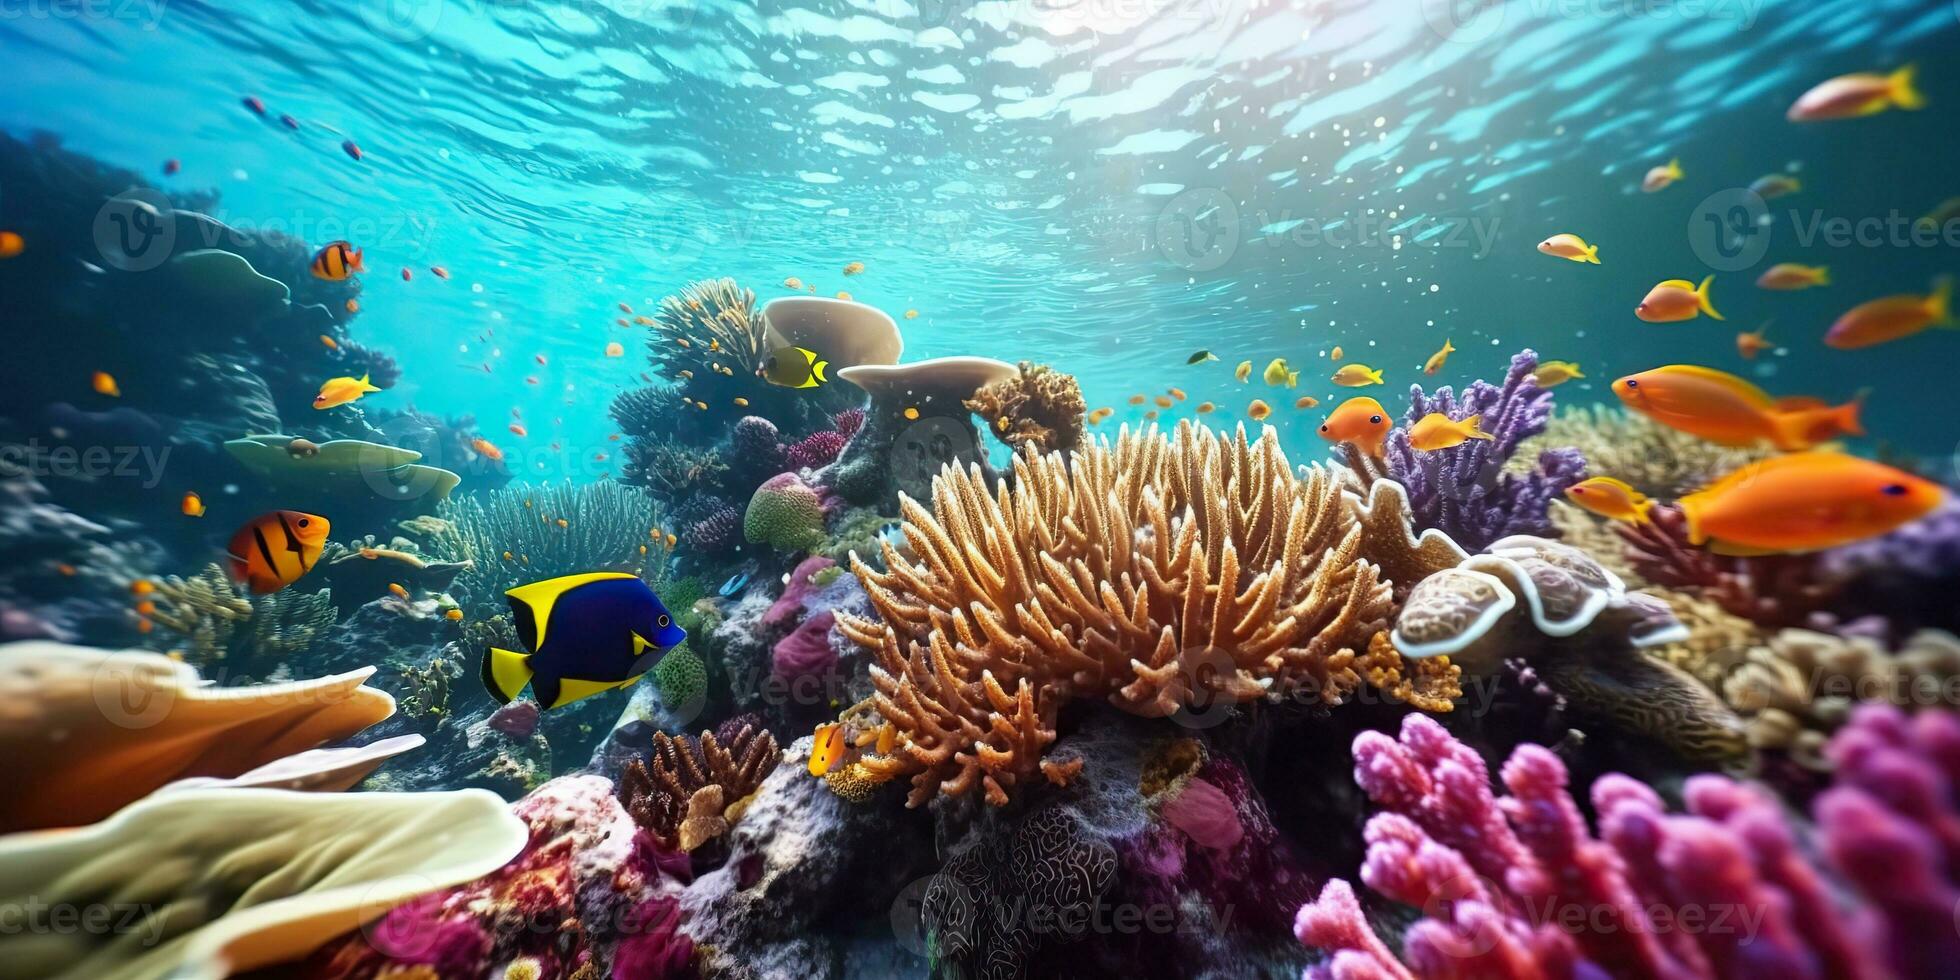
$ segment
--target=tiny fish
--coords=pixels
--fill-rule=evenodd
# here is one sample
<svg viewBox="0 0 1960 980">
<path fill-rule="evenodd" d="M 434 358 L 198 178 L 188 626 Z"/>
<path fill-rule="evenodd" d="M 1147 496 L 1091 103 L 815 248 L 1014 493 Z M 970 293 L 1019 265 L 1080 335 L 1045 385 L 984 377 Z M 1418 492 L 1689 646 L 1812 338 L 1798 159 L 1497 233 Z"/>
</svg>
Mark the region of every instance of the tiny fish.
<svg viewBox="0 0 1960 980">
<path fill-rule="evenodd" d="M 388 591 L 397 598 L 407 600 L 410 596 L 408 589 L 397 583 L 390 583 L 388 586 Z"/>
<path fill-rule="evenodd" d="M 1208 349 L 1201 349 L 1190 355 L 1187 359 L 1187 365 L 1194 365 L 1210 361 L 1214 361 L 1219 359 Z"/>
<path fill-rule="evenodd" d="M 608 343 L 604 349 L 604 356 L 611 358 L 621 357 L 624 353 L 624 346 L 617 341 Z"/>
<path fill-rule="evenodd" d="M 797 277 L 792 276 L 786 278 L 783 282 L 783 287 L 792 290 L 799 290 L 803 288 L 803 282 Z"/>
<path fill-rule="evenodd" d="M 1542 362 L 1533 372 L 1533 379 L 1541 388 L 1552 388 L 1571 380 L 1586 378 L 1579 366 L 1574 362 L 1553 360 Z"/>
<path fill-rule="evenodd" d="M 199 494 L 194 491 L 186 491 L 182 499 L 180 507 L 181 511 L 185 516 L 194 517 L 202 517 L 206 512 L 206 507 Z"/>
<path fill-rule="evenodd" d="M 1247 381 L 1250 376 L 1253 366 L 1251 360 L 1244 360 L 1235 369 L 1235 379 L 1243 383 Z"/>
<path fill-rule="evenodd" d="M 1383 384 L 1382 372 L 1378 369 L 1373 369 L 1361 364 L 1356 363 L 1344 365 L 1330 378 L 1335 384 L 1345 387 L 1358 387 L 1376 384 Z"/>
<path fill-rule="evenodd" d="M 1685 176 L 1677 157 L 1664 165 L 1651 168 L 1644 176 L 1641 185 L 1642 192 L 1653 193 L 1663 190 Z"/>
<path fill-rule="evenodd" d="M 1753 332 L 1739 332 L 1736 337 L 1736 345 L 1739 355 L 1746 360 L 1753 360 L 1763 351 L 1776 346 L 1765 338 L 1766 327 Z"/>
<path fill-rule="evenodd" d="M 1432 452 L 1455 447 L 1469 440 L 1494 441 L 1494 436 L 1479 429 L 1480 415 L 1473 414 L 1461 420 L 1454 420 L 1439 412 L 1432 412 L 1416 422 L 1409 430 L 1409 441 L 1411 446 L 1419 451 Z"/>
<path fill-rule="evenodd" d="M 300 130 L 300 123 L 296 118 L 289 114 L 283 114 L 279 116 L 279 121 L 289 129 L 295 131 Z"/>
<path fill-rule="evenodd" d="M 1613 477 L 1595 476 L 1567 489 L 1564 495 L 1573 503 L 1590 512 L 1610 519 L 1639 524 L 1646 523 L 1654 502 L 1625 482 Z"/>
<path fill-rule="evenodd" d="M 1808 90 L 1793 103 L 1785 115 L 1791 121 L 1814 121 L 1853 118 L 1875 114 L 1894 108 L 1911 111 L 1922 108 L 1927 101 L 1915 86 L 1916 65 L 1908 64 L 1888 74 L 1870 73 L 1853 73 L 1832 78 Z"/>
<path fill-rule="evenodd" d="M 450 272 L 444 266 L 438 265 L 430 267 L 429 271 L 438 278 L 446 281 L 451 278 Z"/>
<path fill-rule="evenodd" d="M 458 608 L 451 608 L 445 611 L 444 616 L 448 620 L 453 622 L 460 621 L 465 617 L 462 610 Z"/>
<path fill-rule="evenodd" d="M 1447 338 L 1444 345 L 1426 360 L 1423 370 L 1426 375 L 1435 375 L 1446 365 L 1448 356 L 1456 350 Z"/>
<path fill-rule="evenodd" d="M 181 171 L 181 166 L 180 161 L 175 158 L 170 158 L 165 161 L 162 167 L 162 171 L 165 176 L 173 176 Z"/>
<path fill-rule="evenodd" d="M 133 595 L 149 595 L 155 593 L 155 586 L 151 581 L 144 579 L 137 579 L 130 582 L 130 590 Z"/>
<path fill-rule="evenodd" d="M 241 104 L 256 115 L 264 116 L 267 110 L 262 100 L 255 96 L 248 95 L 241 98 Z"/>
<path fill-rule="evenodd" d="M 352 159 L 356 161 L 362 160 L 364 155 L 360 146 L 353 139 L 347 139 L 342 142 L 341 147 L 346 154 Z"/>
<path fill-rule="evenodd" d="M 1319 400 L 1313 396 L 1302 396 L 1295 401 L 1294 406 L 1295 409 L 1308 409 L 1317 407 Z"/>
<path fill-rule="evenodd" d="M 1262 374 L 1262 379 L 1269 385 L 1275 386 L 1296 387 L 1299 375 L 1299 371 L 1290 371 L 1284 358 L 1276 358 L 1268 364 Z"/>
<path fill-rule="evenodd" d="M 497 447 L 486 439 L 479 436 L 471 440 L 471 447 L 478 455 L 493 461 L 501 461 L 505 458 L 503 452 Z"/>
<path fill-rule="evenodd" d="M 350 298 L 343 305 L 345 310 L 350 314 L 359 313 L 361 308 L 358 300 Z"/>
<path fill-rule="evenodd" d="M 1709 292 L 1714 276 L 1710 275 L 1702 280 L 1699 286 L 1682 279 L 1666 280 L 1654 286 L 1636 308 L 1636 317 L 1647 322 L 1662 323 L 1677 322 L 1692 319 L 1704 313 L 1716 320 L 1726 319 L 1713 308 Z"/>
<path fill-rule="evenodd" d="M 1861 304 L 1839 317 L 1828 330 L 1824 338 L 1826 345 L 1838 349 L 1858 349 L 1905 338 L 1932 327 L 1956 328 L 1950 309 L 1953 281 L 1950 277 L 1941 277 L 1928 295 L 1898 294 Z"/>
<path fill-rule="evenodd" d="M 400 272 L 401 279 L 406 282 L 408 281 L 412 281 L 413 275 L 412 270 L 406 267 L 403 267 Z"/>
<path fill-rule="evenodd" d="M 1247 406 L 1246 415 L 1254 421 L 1263 421 L 1271 415 L 1272 409 L 1267 403 L 1260 399 L 1255 399 Z"/>
<path fill-rule="evenodd" d="M 841 300 L 850 301 L 854 299 L 849 292 L 840 290 L 835 294 L 835 298 Z"/>
<path fill-rule="evenodd" d="M 103 371 L 97 371 L 92 374 L 91 383 L 92 388 L 96 393 L 108 397 L 120 397 L 121 393 L 116 379 L 108 373 Z"/>
<path fill-rule="evenodd" d="M 1339 345 L 1335 345 L 1330 352 L 1330 361 L 1338 362 L 1343 359 L 1344 353 L 1343 348 Z"/>
<path fill-rule="evenodd" d="M 1562 258 L 1579 263 L 1600 264 L 1597 254 L 1598 246 L 1591 245 L 1578 235 L 1560 232 L 1539 243 L 1536 249 L 1546 255 Z"/>
<path fill-rule="evenodd" d="M 1767 270 L 1756 280 L 1756 285 L 1765 289 L 1785 291 L 1799 290 L 1830 285 L 1828 266 L 1810 266 L 1797 263 L 1778 263 Z"/>
<path fill-rule="evenodd" d="M 847 276 L 854 276 L 863 272 L 865 267 L 864 263 L 860 261 L 853 261 L 843 266 L 842 273 Z"/>
<path fill-rule="evenodd" d="M 1185 401 L 1187 397 L 1186 393 L 1180 389 L 1173 386 L 1168 389 L 1168 394 L 1174 399 L 1179 402 Z"/>
<path fill-rule="evenodd" d="M 734 405 L 738 407 L 747 407 L 751 404 L 747 398 L 738 396 L 733 399 Z"/>
<path fill-rule="evenodd" d="M 1200 414 L 1208 414 L 1215 411 L 1216 407 L 1215 403 L 1210 401 L 1201 402 L 1196 408 L 1196 412 Z"/>
<path fill-rule="evenodd" d="M 1763 176 L 1752 182 L 1748 189 L 1766 201 L 1802 191 L 1801 179 L 1785 174 L 1775 173 Z"/>
<path fill-rule="evenodd" d="M 1146 401 L 1146 396 L 1140 394 L 1129 396 L 1128 404 L 1135 406 L 1143 405 Z"/>
<path fill-rule="evenodd" d="M 916 319 L 919 315 L 919 311 L 916 309 L 912 309 L 908 308 L 903 315 L 904 319 L 909 320 Z"/>
<path fill-rule="evenodd" d="M 0 259 L 9 259 L 20 255 L 25 249 L 25 242 L 21 235 L 12 231 L 0 231 Z"/>
<path fill-rule="evenodd" d="M 322 247 L 316 254 L 310 265 L 311 273 L 317 278 L 329 281 L 344 281 L 354 272 L 365 272 L 364 261 L 364 250 L 355 248 L 347 241 L 333 241 Z"/>
</svg>

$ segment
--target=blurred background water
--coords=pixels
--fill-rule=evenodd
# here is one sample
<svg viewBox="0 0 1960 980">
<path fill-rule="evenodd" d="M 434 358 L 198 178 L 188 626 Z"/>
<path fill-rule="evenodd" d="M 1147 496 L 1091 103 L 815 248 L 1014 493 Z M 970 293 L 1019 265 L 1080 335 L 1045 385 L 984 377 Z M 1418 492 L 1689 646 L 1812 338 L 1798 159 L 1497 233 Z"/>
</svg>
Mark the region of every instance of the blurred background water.
<svg viewBox="0 0 1960 980">
<path fill-rule="evenodd" d="M 1952 107 L 1960 105 L 1959 10 L 1946 0 L 1311 0 L 864 0 L 857 2 L 382 0 L 205 3 L 198 0 L 13 0 L 0 7 L 0 129 L 51 132 L 74 149 L 151 174 L 170 189 L 216 189 L 225 221 L 364 246 L 369 267 L 357 331 L 396 353 L 407 376 L 380 404 L 476 415 L 492 430 L 514 411 L 575 447 L 604 444 L 607 402 L 646 368 L 637 337 L 613 324 L 621 301 L 643 311 L 690 279 L 729 275 L 773 299 L 787 276 L 903 314 L 908 358 L 967 353 L 1050 362 L 1081 377 L 1090 403 L 1136 419 L 1126 397 L 1177 385 L 1230 421 L 1258 394 L 1274 401 L 1289 449 L 1317 455 L 1320 411 L 1294 412 L 1296 394 L 1335 397 L 1325 350 L 1385 369 L 1391 405 L 1445 337 L 1460 349 L 1435 383 L 1494 377 L 1519 346 L 1580 363 L 1589 375 L 1560 394 L 1609 402 L 1613 376 L 1677 361 L 1752 373 L 1777 392 L 1840 399 L 1870 387 L 1873 436 L 1946 464 L 1956 433 L 1948 388 L 1960 337 L 1943 331 L 1854 353 L 1822 347 L 1823 329 L 1849 306 L 1960 270 L 1955 247 L 1904 241 L 1910 222 L 1960 191 Z M 1889 69 L 1917 60 L 1930 108 L 1845 122 L 1792 125 L 1783 112 L 1810 85 L 1841 72 Z M 1632 308 L 1656 281 L 1710 275 L 1726 323 L 1642 324 Z M 1775 171 L 1800 175 L 1804 191 L 1775 201 L 1746 240 L 1713 241 L 1707 231 L 1750 181 Z M 1779 260 L 1831 265 L 1835 286 L 1801 293 L 1759 291 L 1754 276 Z M 1598 268 L 1538 255 L 1537 241 L 1571 231 L 1601 247 Z M 1749 366 L 1735 354 L 1734 334 L 1766 324 L 1783 349 Z M 1303 371 L 1299 390 L 1274 396 L 1255 376 L 1276 355 Z M 1641 174 L 1677 156 L 1687 177 L 1658 195 L 1639 192 Z M 1862 219 L 1880 238 L 1832 246 L 1824 230 Z M 1252 386 L 1231 379 L 1243 359 L 1256 362 Z M 240 107 L 246 94 L 266 102 L 266 119 Z M 1222 360 L 1188 368 L 1199 347 Z"/>
</svg>

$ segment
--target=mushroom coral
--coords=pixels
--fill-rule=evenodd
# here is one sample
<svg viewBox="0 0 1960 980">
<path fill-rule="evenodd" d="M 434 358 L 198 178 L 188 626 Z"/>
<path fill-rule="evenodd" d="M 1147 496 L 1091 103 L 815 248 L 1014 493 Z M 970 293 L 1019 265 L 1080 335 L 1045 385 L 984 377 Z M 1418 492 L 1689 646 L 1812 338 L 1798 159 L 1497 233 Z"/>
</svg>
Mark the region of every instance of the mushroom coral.
<svg viewBox="0 0 1960 980">
<path fill-rule="evenodd" d="M 0 754 L 7 758 L 10 790 L 0 801 L 0 831 L 80 825 L 98 820 L 167 783 L 188 777 L 237 777 L 275 760 L 343 739 L 392 715 L 395 703 L 388 694 L 362 685 L 375 672 L 373 667 L 318 679 L 231 689 L 205 688 L 193 668 L 163 656 L 139 651 L 117 652 L 39 641 L 0 645 Z"/>
<path fill-rule="evenodd" d="M 954 356 L 894 365 L 865 364 L 838 370 L 837 376 L 864 390 L 871 398 L 862 426 L 833 463 L 820 474 L 819 483 L 850 502 L 866 506 L 887 506 L 901 491 L 923 496 L 941 466 L 950 463 L 962 467 L 971 461 L 985 465 L 986 455 L 966 403 L 982 387 L 1016 378 L 1019 372 L 1012 364 L 986 357 Z"/>
<path fill-rule="evenodd" d="M 910 806 L 980 788 L 990 804 L 1005 804 L 1013 787 L 1038 772 L 1061 784 L 1073 777 L 1070 765 L 1041 762 L 1063 700 L 1103 699 L 1128 712 L 1152 718 L 1289 695 L 1336 705 L 1366 683 L 1425 709 L 1448 710 L 1458 672 L 1446 659 L 1406 664 L 1382 634 L 1391 609 L 1390 587 L 1360 554 L 1361 530 L 1342 501 L 1339 474 L 1319 467 L 1295 474 L 1270 427 L 1255 441 L 1181 422 L 1173 438 L 1125 427 L 1113 444 L 1100 438 L 1068 457 L 1024 451 L 1014 462 L 1014 484 L 1000 483 L 991 497 L 979 469 L 946 468 L 933 485 L 933 509 L 902 496 L 903 531 L 916 559 L 887 544 L 881 573 L 853 554 L 852 564 L 882 622 L 839 613 L 843 633 L 874 653 L 873 696 L 852 712 L 873 711 L 897 730 L 893 750 L 855 763 L 867 778 L 911 777 Z"/>
<path fill-rule="evenodd" d="M 484 790 L 418 794 L 315 794 L 266 789 L 196 789 L 159 795 L 131 806 L 102 823 L 71 832 L 14 835 L 0 840 L 0 905 L 46 916 L 40 927 L 0 930 L 0 954 L 9 977 L 123 980 L 146 977 L 217 978 L 291 962 L 419 894 L 476 878 L 499 868 L 525 845 L 526 829 L 497 796 Z M 58 928 L 62 911 L 105 914 L 106 928 Z"/>
</svg>

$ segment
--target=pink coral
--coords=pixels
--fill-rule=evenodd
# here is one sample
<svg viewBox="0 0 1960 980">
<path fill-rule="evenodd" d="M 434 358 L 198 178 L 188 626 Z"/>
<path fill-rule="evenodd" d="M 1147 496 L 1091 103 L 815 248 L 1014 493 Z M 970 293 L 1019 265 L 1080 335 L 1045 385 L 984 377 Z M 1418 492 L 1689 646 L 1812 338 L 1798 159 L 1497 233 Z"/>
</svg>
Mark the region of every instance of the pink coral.
<svg viewBox="0 0 1960 980">
<path fill-rule="evenodd" d="M 772 652 L 772 675 L 779 680 L 793 680 L 824 675 L 838 663 L 838 656 L 830 641 L 830 633 L 835 624 L 835 616 L 830 610 L 823 610 L 808 618 L 786 637 L 775 645 Z"/>
<path fill-rule="evenodd" d="M 1162 812 L 1166 820 L 1201 846 L 1216 850 L 1231 850 L 1244 838 L 1244 828 L 1238 818 L 1234 802 L 1214 784 L 1193 776 L 1179 794 L 1164 805 Z"/>
<path fill-rule="evenodd" d="M 526 739 L 537 729 L 541 711 L 535 701 L 524 699 L 511 702 L 500 707 L 486 719 L 487 726 L 514 738 Z"/>
<path fill-rule="evenodd" d="M 678 930 L 680 915 L 678 904 L 672 896 L 648 900 L 634 908 L 621 923 L 622 939 L 614 956 L 612 971 L 613 980 L 680 980 L 695 976 L 692 941 Z"/>
<path fill-rule="evenodd" d="M 807 598 L 817 587 L 813 581 L 814 576 L 825 569 L 837 566 L 834 560 L 820 556 L 810 556 L 799 562 L 790 574 L 784 591 L 765 613 L 761 620 L 761 625 L 768 629 L 774 630 L 788 627 L 805 612 Z"/>
<path fill-rule="evenodd" d="M 834 461 L 841 452 L 847 440 L 845 436 L 835 431 L 820 431 L 786 447 L 783 454 L 786 465 L 791 469 L 820 468 Z"/>
</svg>

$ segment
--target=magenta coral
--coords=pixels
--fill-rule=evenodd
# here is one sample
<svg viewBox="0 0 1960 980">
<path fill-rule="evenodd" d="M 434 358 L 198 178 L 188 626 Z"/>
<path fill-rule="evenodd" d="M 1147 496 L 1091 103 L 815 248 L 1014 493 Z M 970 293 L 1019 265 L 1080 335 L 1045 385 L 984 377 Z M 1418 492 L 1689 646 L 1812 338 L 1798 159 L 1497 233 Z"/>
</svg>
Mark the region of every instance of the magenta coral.
<svg viewBox="0 0 1960 980">
<path fill-rule="evenodd" d="M 835 615 L 827 609 L 808 618 L 786 637 L 775 645 L 772 652 L 772 675 L 779 680 L 793 680 L 824 675 L 838 663 L 838 656 L 830 641 L 830 633 L 835 624 Z"/>
<path fill-rule="evenodd" d="M 860 408 L 847 408 L 833 415 L 831 420 L 834 429 L 848 441 L 852 437 L 862 428 L 866 418 L 866 412 Z"/>
<path fill-rule="evenodd" d="M 783 458 L 785 465 L 792 469 L 813 469 L 823 467 L 834 461 L 841 452 L 848 439 L 839 432 L 826 430 L 815 433 L 783 449 Z"/>
<path fill-rule="evenodd" d="M 761 625 L 771 630 L 787 628 L 805 613 L 807 597 L 817 588 L 813 580 L 814 576 L 825 569 L 837 566 L 834 560 L 821 556 L 810 556 L 799 562 L 789 575 L 784 591 L 764 614 L 761 620 Z"/>
<path fill-rule="evenodd" d="M 1714 774 L 1692 777 L 1684 788 L 1687 813 L 1669 813 L 1652 788 L 1617 773 L 1600 778 L 1590 792 L 1601 830 L 1595 838 L 1569 792 L 1566 766 L 1542 746 L 1520 745 L 1501 770 L 1506 796 L 1493 795 L 1482 759 L 1424 715 L 1406 718 L 1399 741 L 1368 732 L 1355 740 L 1356 781 L 1385 811 L 1369 819 L 1362 877 L 1375 892 L 1426 912 L 1405 934 L 1399 962 L 1370 930 L 1347 883 L 1334 880 L 1295 917 L 1295 935 L 1332 955 L 1306 975 L 1325 978 L 1438 977 L 1883 977 L 1886 951 L 1898 976 L 1935 976 L 1960 958 L 1960 939 L 1950 920 L 1960 894 L 1949 872 L 1960 834 L 1950 786 L 1960 767 L 1960 720 L 1944 714 L 1909 722 L 1887 708 L 1865 712 L 1832 743 L 1841 782 L 1817 803 L 1825 855 L 1872 903 L 1862 914 L 1844 907 L 1770 794 Z"/>
<path fill-rule="evenodd" d="M 612 973 L 613 980 L 681 980 L 695 976 L 692 941 L 678 930 L 680 915 L 678 904 L 672 897 L 661 897 L 644 902 L 629 912 L 620 925 L 623 936 L 614 955 Z"/>
</svg>

